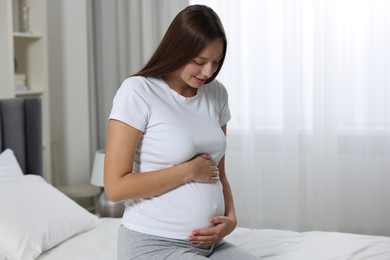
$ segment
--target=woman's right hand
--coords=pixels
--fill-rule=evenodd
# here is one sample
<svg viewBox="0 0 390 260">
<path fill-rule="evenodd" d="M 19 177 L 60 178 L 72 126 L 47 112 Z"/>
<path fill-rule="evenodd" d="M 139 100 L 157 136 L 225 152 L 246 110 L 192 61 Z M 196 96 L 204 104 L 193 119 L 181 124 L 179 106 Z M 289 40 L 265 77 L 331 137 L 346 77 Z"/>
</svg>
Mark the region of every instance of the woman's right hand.
<svg viewBox="0 0 390 260">
<path fill-rule="evenodd" d="M 219 181 L 219 169 L 214 162 L 213 163 L 212 157 L 207 154 L 200 154 L 191 159 L 191 160 L 187 162 L 190 163 L 191 167 L 192 181 L 199 182 L 205 182 L 203 183 L 211 182 L 215 182 Z"/>
</svg>

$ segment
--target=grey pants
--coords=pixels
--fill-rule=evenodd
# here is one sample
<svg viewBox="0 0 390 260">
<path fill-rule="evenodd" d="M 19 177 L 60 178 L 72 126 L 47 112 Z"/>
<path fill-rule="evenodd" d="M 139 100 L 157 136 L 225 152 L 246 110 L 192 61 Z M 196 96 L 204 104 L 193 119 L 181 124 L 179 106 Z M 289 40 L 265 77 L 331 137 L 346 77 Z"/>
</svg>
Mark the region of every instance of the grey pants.
<svg viewBox="0 0 390 260">
<path fill-rule="evenodd" d="M 162 259 L 183 260 L 192 259 L 196 260 L 209 259 L 234 260 L 249 260 L 260 259 L 236 246 L 225 241 L 222 241 L 215 245 L 207 249 L 197 247 L 190 242 L 185 240 L 172 239 L 145 234 L 130 230 L 121 225 L 120 227 L 118 237 L 118 260 L 128 260 L 132 259 L 143 260 L 158 260 Z"/>
</svg>

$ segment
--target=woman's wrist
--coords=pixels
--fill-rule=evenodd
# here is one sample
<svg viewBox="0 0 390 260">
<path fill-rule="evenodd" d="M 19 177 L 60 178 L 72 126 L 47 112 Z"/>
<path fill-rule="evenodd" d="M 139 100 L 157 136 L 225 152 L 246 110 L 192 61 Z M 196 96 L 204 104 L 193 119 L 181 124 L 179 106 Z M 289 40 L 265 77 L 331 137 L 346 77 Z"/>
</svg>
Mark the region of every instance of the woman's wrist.
<svg viewBox="0 0 390 260">
<path fill-rule="evenodd" d="M 179 166 L 179 174 L 183 175 L 183 183 L 187 183 L 192 181 L 194 178 L 194 176 L 190 161 L 183 163 L 177 166 L 178 168 Z"/>
</svg>

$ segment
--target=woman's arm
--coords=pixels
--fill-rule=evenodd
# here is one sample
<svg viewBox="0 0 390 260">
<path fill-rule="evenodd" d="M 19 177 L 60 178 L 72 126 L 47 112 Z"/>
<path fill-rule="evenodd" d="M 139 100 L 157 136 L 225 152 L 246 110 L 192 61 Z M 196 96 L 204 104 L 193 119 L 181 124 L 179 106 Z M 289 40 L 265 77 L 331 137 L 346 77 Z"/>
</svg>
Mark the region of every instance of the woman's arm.
<svg viewBox="0 0 390 260">
<path fill-rule="evenodd" d="M 236 226 L 237 222 L 236 214 L 235 210 L 233 197 L 229 182 L 226 175 L 224 167 L 224 158 L 226 157 L 223 157 L 220 162 L 218 166 L 220 170 L 220 180 L 222 184 L 223 188 L 223 192 L 225 204 L 225 216 L 232 220 L 231 224 L 230 226 L 231 230 L 227 230 L 227 233 L 222 236 L 225 236 L 229 234 L 229 233 L 233 231 Z M 217 224 L 213 222 L 213 219 L 210 221 L 215 224 Z"/>
<path fill-rule="evenodd" d="M 223 156 L 218 165 L 220 176 L 220 180 L 223 187 L 223 191 L 225 206 L 225 216 L 232 220 L 231 227 L 232 228 L 228 233 L 223 236 L 225 236 L 234 230 L 237 221 L 236 216 L 233 197 L 229 182 L 225 171 L 225 156 Z M 227 126 L 225 124 L 222 128 L 222 129 L 225 135 L 226 135 L 227 130 Z"/>
<path fill-rule="evenodd" d="M 189 181 L 210 182 L 214 182 L 218 180 L 213 175 L 214 170 L 211 158 L 204 154 L 197 156 L 191 160 L 179 165 L 165 169 L 156 171 L 141 173 L 132 173 L 133 163 L 138 144 L 142 135 L 142 132 L 118 120 L 109 120 L 108 135 L 105 157 L 104 174 L 104 183 L 105 191 L 110 200 L 115 201 L 138 198 L 146 198 L 158 195 L 168 191 Z"/>
</svg>

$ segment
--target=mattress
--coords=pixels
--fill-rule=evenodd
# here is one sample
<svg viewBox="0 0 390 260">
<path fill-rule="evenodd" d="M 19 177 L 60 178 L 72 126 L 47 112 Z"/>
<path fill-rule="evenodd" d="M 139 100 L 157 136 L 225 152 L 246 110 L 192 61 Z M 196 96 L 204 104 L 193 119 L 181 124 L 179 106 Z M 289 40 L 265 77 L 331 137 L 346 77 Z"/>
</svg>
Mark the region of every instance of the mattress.
<svg viewBox="0 0 390 260">
<path fill-rule="evenodd" d="M 235 231 L 226 237 L 226 240 L 243 248 L 249 251 L 262 259 L 276 260 L 289 259 L 297 260 L 310 259 L 316 260 L 343 259 L 365 259 L 386 260 L 390 260 L 390 237 L 361 235 L 345 233 L 313 231 L 309 232 L 298 232 L 283 230 L 261 229 L 251 229 L 238 227 Z M 42 260 L 82 260 L 90 259 L 99 260 L 116 259 L 117 232 L 120 224 L 120 219 L 114 218 L 103 218 L 101 223 L 94 229 L 71 238 L 44 253 L 37 259 Z"/>
</svg>

